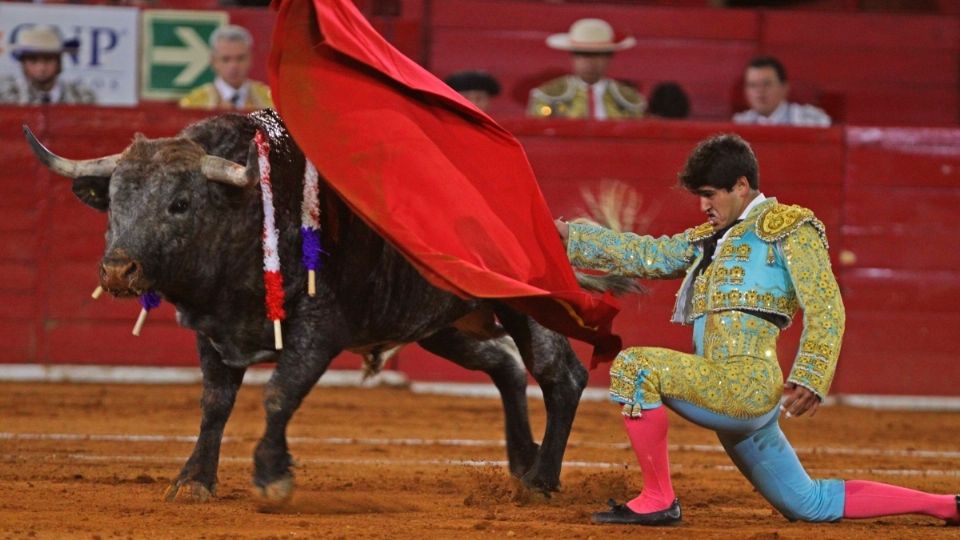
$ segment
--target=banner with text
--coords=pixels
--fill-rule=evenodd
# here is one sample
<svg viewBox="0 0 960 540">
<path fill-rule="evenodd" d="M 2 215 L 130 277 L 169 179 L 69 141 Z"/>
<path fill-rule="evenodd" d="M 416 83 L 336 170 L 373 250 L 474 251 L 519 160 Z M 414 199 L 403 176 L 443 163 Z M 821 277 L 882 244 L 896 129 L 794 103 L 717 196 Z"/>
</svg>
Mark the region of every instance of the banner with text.
<svg viewBox="0 0 960 540">
<path fill-rule="evenodd" d="M 52 25 L 57 27 L 65 40 L 79 40 L 79 49 L 62 55 L 62 81 L 77 81 L 94 92 L 97 104 L 131 106 L 138 104 L 137 77 L 139 71 L 137 61 L 137 47 L 139 40 L 138 20 L 139 9 L 125 7 L 41 5 L 0 2 L 0 77 L 22 77 L 21 64 L 12 55 L 20 31 L 35 25 Z"/>
</svg>

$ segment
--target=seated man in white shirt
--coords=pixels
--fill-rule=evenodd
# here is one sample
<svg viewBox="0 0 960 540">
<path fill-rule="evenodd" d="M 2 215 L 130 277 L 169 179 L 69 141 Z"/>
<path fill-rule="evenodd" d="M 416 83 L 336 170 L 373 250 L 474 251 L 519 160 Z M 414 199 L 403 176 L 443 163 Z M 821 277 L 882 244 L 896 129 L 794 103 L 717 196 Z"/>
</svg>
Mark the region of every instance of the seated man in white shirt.
<svg viewBox="0 0 960 540">
<path fill-rule="evenodd" d="M 747 66 L 744 76 L 744 89 L 745 97 L 751 108 L 746 111 L 734 114 L 732 122 L 740 124 L 783 125 L 814 127 L 827 127 L 831 125 L 831 119 L 823 110 L 814 106 L 788 102 L 789 85 L 785 68 L 778 59 L 768 56 L 762 56 L 753 59 Z"/>
<path fill-rule="evenodd" d="M 274 107 L 269 88 L 266 84 L 248 78 L 252 62 L 252 35 L 244 28 L 233 24 L 217 28 L 210 37 L 211 55 L 211 66 L 216 76 L 215 81 L 197 87 L 180 99 L 179 105 L 184 108 L 248 110 Z"/>
</svg>

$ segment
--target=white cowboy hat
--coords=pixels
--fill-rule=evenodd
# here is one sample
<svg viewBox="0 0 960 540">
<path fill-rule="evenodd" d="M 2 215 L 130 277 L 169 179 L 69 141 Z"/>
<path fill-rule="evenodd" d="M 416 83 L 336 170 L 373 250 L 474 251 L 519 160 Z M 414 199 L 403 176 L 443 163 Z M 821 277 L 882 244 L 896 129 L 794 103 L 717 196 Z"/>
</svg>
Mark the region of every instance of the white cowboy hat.
<svg viewBox="0 0 960 540">
<path fill-rule="evenodd" d="M 79 47 L 79 41 L 75 39 L 65 41 L 56 27 L 48 25 L 37 25 L 22 28 L 15 34 L 11 55 L 19 61 L 23 55 L 36 54 L 47 54 L 56 55 L 75 50 Z"/>
<path fill-rule="evenodd" d="M 604 20 L 593 18 L 578 19 L 572 24 L 568 33 L 561 33 L 550 35 L 546 40 L 546 44 L 551 48 L 573 52 L 594 53 L 608 53 L 633 47 L 636 43 L 635 37 L 626 37 L 618 41 L 614 41 L 616 37 L 613 28 Z"/>
</svg>

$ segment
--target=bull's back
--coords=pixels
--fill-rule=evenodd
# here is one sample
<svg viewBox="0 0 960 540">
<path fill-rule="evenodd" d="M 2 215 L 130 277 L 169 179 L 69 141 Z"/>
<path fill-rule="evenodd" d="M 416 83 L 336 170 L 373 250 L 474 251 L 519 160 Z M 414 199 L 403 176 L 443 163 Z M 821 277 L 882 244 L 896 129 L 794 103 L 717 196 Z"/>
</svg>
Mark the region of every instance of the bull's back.
<svg viewBox="0 0 960 540">
<path fill-rule="evenodd" d="M 416 341 L 451 323 L 471 310 L 474 304 L 466 302 L 429 284 L 404 257 L 354 213 L 321 178 L 321 242 L 323 250 L 320 277 L 331 295 L 324 300 L 336 303 L 336 312 L 342 314 L 350 331 L 350 347 L 361 347 L 370 343 Z M 263 129 L 269 136 L 271 147 L 271 176 L 277 220 L 281 241 L 281 267 L 288 283 L 302 283 L 306 274 L 300 264 L 301 249 L 299 236 L 303 183 L 304 155 L 290 136 L 278 115 L 271 109 L 245 115 L 227 114 L 209 118 L 186 128 L 182 133 L 201 145 L 211 154 L 243 164 L 247 162 L 250 146 L 257 129 Z M 301 287 L 297 286 L 290 295 L 308 302 Z"/>
<path fill-rule="evenodd" d="M 384 341 L 405 342 L 416 341 L 451 323 L 473 309 L 475 302 L 468 302 L 431 285 L 420 274 L 399 252 L 368 226 L 337 197 L 334 206 L 339 216 L 327 216 L 337 221 L 336 229 L 330 227 L 324 237 L 332 246 L 323 271 L 324 278 L 331 287 L 351 329 L 353 346 Z"/>
</svg>

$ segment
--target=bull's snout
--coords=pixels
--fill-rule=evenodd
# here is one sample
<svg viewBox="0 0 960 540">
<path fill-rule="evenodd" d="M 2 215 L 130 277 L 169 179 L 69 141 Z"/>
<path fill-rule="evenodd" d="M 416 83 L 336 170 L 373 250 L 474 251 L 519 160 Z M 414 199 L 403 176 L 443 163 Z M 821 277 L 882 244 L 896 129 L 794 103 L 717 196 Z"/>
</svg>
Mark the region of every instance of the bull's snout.
<svg viewBox="0 0 960 540">
<path fill-rule="evenodd" d="M 123 297 L 135 296 L 150 288 L 144 275 L 142 264 L 126 255 L 117 253 L 104 257 L 100 266 L 100 283 L 103 288 L 114 296 Z"/>
</svg>

